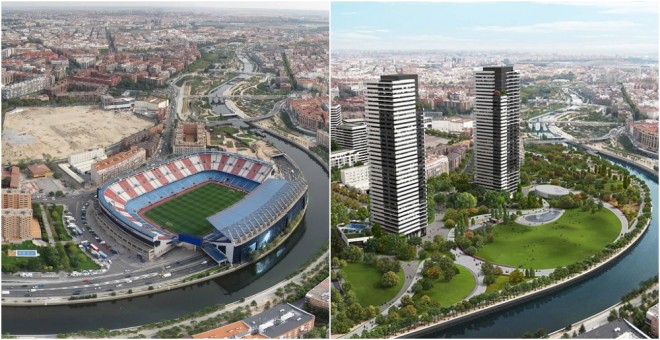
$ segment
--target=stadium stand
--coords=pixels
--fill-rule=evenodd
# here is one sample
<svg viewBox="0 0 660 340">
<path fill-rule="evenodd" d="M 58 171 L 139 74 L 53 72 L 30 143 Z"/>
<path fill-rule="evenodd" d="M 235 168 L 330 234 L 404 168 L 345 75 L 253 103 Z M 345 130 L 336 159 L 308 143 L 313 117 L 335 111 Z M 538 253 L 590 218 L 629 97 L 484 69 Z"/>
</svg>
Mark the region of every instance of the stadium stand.
<svg viewBox="0 0 660 340">
<path fill-rule="evenodd" d="M 226 261 L 233 263 L 248 261 L 252 252 L 261 249 L 286 228 L 296 215 L 306 208 L 307 186 L 301 176 L 293 176 L 295 166 L 285 158 L 278 158 L 277 162 L 286 172 L 280 179 L 272 178 L 274 166 L 264 161 L 230 153 L 206 151 L 182 156 L 108 182 L 98 189 L 99 207 L 102 212 L 124 231 L 120 237 L 141 255 L 151 260 L 165 253 L 181 242 L 178 235 L 160 226 L 148 222 L 137 213 L 143 209 L 200 184 L 211 181 L 247 193 L 244 199 L 207 219 L 217 229 L 205 237 L 201 248 L 219 263 Z M 138 244 L 124 234 L 132 236 L 143 244 Z"/>
</svg>

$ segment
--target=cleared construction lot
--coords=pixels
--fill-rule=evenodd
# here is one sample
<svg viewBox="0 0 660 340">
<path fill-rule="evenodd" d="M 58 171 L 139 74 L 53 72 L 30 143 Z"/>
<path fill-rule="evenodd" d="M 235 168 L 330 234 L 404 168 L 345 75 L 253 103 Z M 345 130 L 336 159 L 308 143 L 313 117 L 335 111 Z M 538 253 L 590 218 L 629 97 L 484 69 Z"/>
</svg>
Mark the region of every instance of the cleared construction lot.
<svg viewBox="0 0 660 340">
<path fill-rule="evenodd" d="M 6 116 L 2 132 L 3 163 L 10 162 L 15 162 L 21 159 L 41 159 L 43 154 L 49 154 L 56 159 L 64 158 L 73 153 L 82 151 L 92 148 L 104 147 L 117 142 L 124 137 L 154 125 L 153 122 L 137 117 L 129 112 L 119 112 L 102 110 L 97 105 L 89 106 L 54 107 L 26 107 Z"/>
</svg>

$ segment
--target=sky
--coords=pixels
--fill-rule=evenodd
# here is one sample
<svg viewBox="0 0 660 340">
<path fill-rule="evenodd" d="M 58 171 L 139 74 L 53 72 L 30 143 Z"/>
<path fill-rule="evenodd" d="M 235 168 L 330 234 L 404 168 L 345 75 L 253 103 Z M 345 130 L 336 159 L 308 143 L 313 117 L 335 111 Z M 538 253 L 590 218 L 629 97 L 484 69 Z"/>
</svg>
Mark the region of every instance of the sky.
<svg viewBox="0 0 660 340">
<path fill-rule="evenodd" d="M 329 5 L 327 1 L 321 0 L 268 1 L 256 1 L 252 0 L 232 1 L 170 1 L 144 0 L 136 1 L 121 0 L 117 1 L 92 1 L 93 7 L 98 8 L 137 7 L 172 8 L 186 8 L 190 9 L 201 8 L 229 8 L 252 9 L 309 10 L 318 11 L 328 11 Z M 19 1 L 2 1 L 2 8 L 42 8 L 46 9 L 75 6 L 78 7 L 82 4 L 91 4 L 87 1 L 31 1 L 21 0 Z"/>
<path fill-rule="evenodd" d="M 554 52 L 562 53 L 654 56 L 658 54 L 658 6 L 657 2 L 603 1 L 598 2 L 575 0 L 570 4 L 561 1 L 529 2 L 476 2 L 472 1 L 435 3 L 423 2 L 406 3 L 394 2 L 332 2 L 331 7 L 331 50 L 394 50 L 398 51 L 415 50 L 487 51 Z"/>
</svg>

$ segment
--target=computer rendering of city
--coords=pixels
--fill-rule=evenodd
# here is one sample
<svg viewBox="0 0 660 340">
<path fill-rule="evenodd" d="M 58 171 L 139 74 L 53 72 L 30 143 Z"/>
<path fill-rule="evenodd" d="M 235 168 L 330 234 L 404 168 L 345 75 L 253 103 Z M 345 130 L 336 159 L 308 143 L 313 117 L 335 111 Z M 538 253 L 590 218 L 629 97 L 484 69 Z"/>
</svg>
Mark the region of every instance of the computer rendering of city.
<svg viewBox="0 0 660 340">
<path fill-rule="evenodd" d="M 205 339 L 572 338 L 658 338 L 658 302 L 659 243 L 658 202 L 660 50 L 659 4 L 651 0 L 506 0 L 354 1 L 350 0 L 90 1 L 1 1 L 1 39 L 1 283 L 0 338 L 190 338 Z"/>
<path fill-rule="evenodd" d="M 331 4 L 331 85 L 330 89 L 331 173 L 331 333 L 333 338 L 658 338 L 658 6 L 657 2 L 521 2 L 337 2 Z"/>
<path fill-rule="evenodd" d="M 59 338 L 289 338 L 327 338 L 329 334 L 329 283 L 328 182 L 329 4 L 316 2 L 2 2 L 2 337 Z"/>
</svg>

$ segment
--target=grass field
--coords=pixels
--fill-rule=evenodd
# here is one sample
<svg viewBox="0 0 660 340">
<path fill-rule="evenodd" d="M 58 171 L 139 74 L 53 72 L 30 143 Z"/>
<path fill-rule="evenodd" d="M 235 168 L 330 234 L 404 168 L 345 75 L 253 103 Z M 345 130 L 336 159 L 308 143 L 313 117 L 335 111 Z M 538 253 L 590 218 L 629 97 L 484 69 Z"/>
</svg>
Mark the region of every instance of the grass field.
<svg viewBox="0 0 660 340">
<path fill-rule="evenodd" d="M 350 263 L 342 268 L 345 280 L 352 284 L 352 289 L 355 293 L 361 305 L 364 307 L 371 305 L 377 307 L 394 298 L 403 286 L 404 280 L 404 273 L 401 269 L 397 274 L 399 278 L 399 282 L 396 286 L 384 289 L 381 285 L 382 273 L 376 268 L 364 263 Z"/>
<path fill-rule="evenodd" d="M 466 297 L 471 293 L 476 285 L 476 280 L 470 271 L 466 268 L 457 264 L 456 266 L 459 270 L 459 274 L 455 275 L 450 282 L 436 281 L 434 284 L 433 288 L 414 295 L 412 299 L 419 299 L 424 295 L 428 295 L 432 301 L 437 301 L 444 307 L 449 306 L 464 299 Z"/>
<path fill-rule="evenodd" d="M 206 218 L 240 201 L 246 194 L 217 184 L 209 183 L 170 200 L 145 212 L 144 215 L 160 226 L 175 233 L 185 233 L 193 235 L 204 235 L 214 228 Z"/>
<path fill-rule="evenodd" d="M 498 291 L 504 288 L 505 283 L 509 282 L 509 276 L 507 275 L 499 275 L 494 283 L 491 284 L 487 286 L 486 293 L 490 293 L 493 292 Z M 529 281 L 533 279 L 534 278 L 524 278 L 523 281 Z"/>
<path fill-rule="evenodd" d="M 621 224 L 615 214 L 605 208 L 594 213 L 582 211 L 578 209 L 567 210 L 557 221 L 545 225 L 531 227 L 518 224 L 514 222 L 495 226 L 493 230 L 495 241 L 482 247 L 475 255 L 495 263 L 516 267 L 521 266 L 525 268 L 546 269 L 564 266 L 589 257 L 614 240 L 621 231 Z"/>
</svg>

